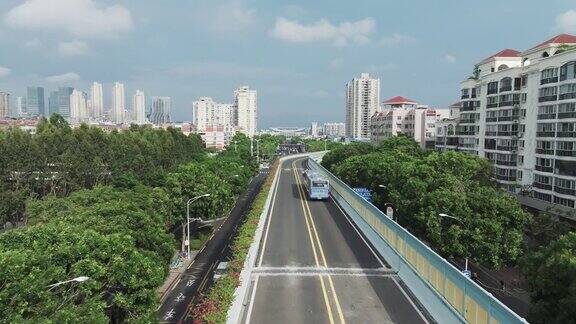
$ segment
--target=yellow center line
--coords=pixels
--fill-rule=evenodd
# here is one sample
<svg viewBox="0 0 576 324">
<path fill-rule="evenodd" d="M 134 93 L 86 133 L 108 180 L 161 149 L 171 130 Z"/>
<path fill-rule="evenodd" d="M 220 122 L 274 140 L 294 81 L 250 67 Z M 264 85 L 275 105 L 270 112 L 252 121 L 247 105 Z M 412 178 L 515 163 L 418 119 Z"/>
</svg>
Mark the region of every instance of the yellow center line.
<svg viewBox="0 0 576 324">
<path fill-rule="evenodd" d="M 298 176 L 296 169 L 295 162 L 293 160 L 292 165 L 293 171 L 297 184 L 299 194 L 301 199 L 300 199 L 302 207 L 305 217 L 307 229 L 312 247 L 314 257 L 315 261 L 317 267 L 321 266 L 320 265 L 318 258 L 310 225 L 307 216 L 305 206 L 303 202 L 305 198 L 302 193 Z M 322 276 L 319 275 L 323 296 L 329 317 L 329 323 L 334 324 L 334 320 L 330 303 L 326 290 L 326 287 Z"/>
<path fill-rule="evenodd" d="M 308 217 L 311 223 L 313 232 L 314 232 L 318 248 L 325 268 L 328 268 L 328 266 L 319 235 L 317 230 L 315 224 L 308 202 L 306 198 L 304 190 L 302 187 L 299 175 L 295 172 L 297 184 L 300 194 L 302 201 L 306 208 L 304 211 L 308 223 Z M 339 300 L 333 281 L 330 275 L 327 275 L 329 283 L 331 287 L 331 291 L 333 296 L 341 323 L 345 324 L 346 323 Z M 294 170 L 296 170 L 295 165 L 296 161 L 294 161 L 293 166 Z"/>
</svg>

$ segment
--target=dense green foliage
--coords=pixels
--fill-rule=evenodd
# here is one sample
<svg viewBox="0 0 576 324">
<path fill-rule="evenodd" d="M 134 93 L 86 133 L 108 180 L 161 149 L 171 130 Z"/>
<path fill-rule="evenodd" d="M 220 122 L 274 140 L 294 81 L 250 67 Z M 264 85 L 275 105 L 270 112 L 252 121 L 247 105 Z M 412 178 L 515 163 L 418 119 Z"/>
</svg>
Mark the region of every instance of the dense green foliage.
<svg viewBox="0 0 576 324">
<path fill-rule="evenodd" d="M 397 137 L 384 141 L 377 146 L 366 144 L 350 144 L 327 153 L 322 163 L 337 176 L 353 187 L 368 187 L 374 192 L 374 204 L 383 209 L 385 203 L 391 203 L 395 208 L 395 216 L 401 224 L 435 247 L 437 251 L 448 257 L 469 257 L 486 265 L 497 268 L 505 264 L 516 262 L 522 253 L 523 243 L 523 228 L 530 218 L 528 214 L 522 210 L 515 198 L 496 188 L 491 184 L 492 167 L 488 161 L 472 156 L 455 152 L 425 152 L 412 140 L 405 137 Z M 448 218 L 439 217 L 440 212 L 459 218 L 461 222 Z"/>
<path fill-rule="evenodd" d="M 0 132 L 0 199 L 0 215 L 0 224 L 9 221 L 15 222 L 23 219 L 25 199 L 42 197 L 48 195 L 65 196 L 76 190 L 118 183 L 124 185 L 138 181 L 154 186 L 161 185 L 166 172 L 171 171 L 180 164 L 194 160 L 202 151 L 202 143 L 198 136 L 186 136 L 174 129 L 156 130 L 150 127 L 133 125 L 128 131 L 107 133 L 99 128 L 83 125 L 73 130 L 59 115 L 54 115 L 48 120 L 43 119 L 39 122 L 36 135 L 14 128 Z"/>
<path fill-rule="evenodd" d="M 529 257 L 523 269 L 529 283 L 533 305 L 530 312 L 529 318 L 532 323 L 573 323 L 576 318 L 576 309 L 574 306 L 576 303 L 576 233 L 572 232 L 562 236 L 548 246 L 542 248 Z"/>
<path fill-rule="evenodd" d="M 306 147 L 306 151 L 309 152 L 315 152 L 327 150 L 332 150 L 340 147 L 344 145 L 340 142 L 336 142 L 332 140 L 328 139 L 308 139 L 303 141 Z"/>
<path fill-rule="evenodd" d="M 0 318 L 7 322 L 68 322 L 72 323 L 141 322 L 156 322 L 154 311 L 158 303 L 157 288 L 164 282 L 170 261 L 178 244 L 173 232 L 178 233 L 186 212 L 186 201 L 197 195 L 209 193 L 209 197 L 204 198 L 191 205 L 191 216 L 205 218 L 224 217 L 233 204 L 234 196 L 243 192 L 256 169 L 254 158 L 247 154 L 247 139 L 239 135 L 238 153 L 228 151 L 215 155 L 207 155 L 196 136 L 186 136 L 172 129 L 162 130 L 134 126 L 128 131 L 107 133 L 85 126 L 73 130 L 60 118 L 54 117 L 49 121 L 42 121 L 35 136 L 15 129 L 0 133 L 0 151 L 15 158 L 9 164 L 6 156 L 1 157 L 5 163 L 0 167 L 3 175 L 0 210 L 4 218 L 17 220 L 24 212 L 28 220 L 27 227 L 14 229 L 0 234 Z M 79 276 L 89 276 L 89 280 L 82 283 L 71 283 L 50 289 L 48 285 Z M 13 148 L 18 144 L 25 154 Z"/>
</svg>

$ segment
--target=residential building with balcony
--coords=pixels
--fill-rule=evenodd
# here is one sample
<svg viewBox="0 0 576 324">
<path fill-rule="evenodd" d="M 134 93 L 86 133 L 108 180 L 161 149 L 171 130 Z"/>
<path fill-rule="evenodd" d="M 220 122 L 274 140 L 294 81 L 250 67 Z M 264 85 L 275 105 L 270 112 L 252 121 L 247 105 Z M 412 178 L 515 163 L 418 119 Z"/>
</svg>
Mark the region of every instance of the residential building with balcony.
<svg viewBox="0 0 576 324">
<path fill-rule="evenodd" d="M 383 102 L 382 106 L 382 110 L 372 115 L 370 125 L 371 130 L 370 135 L 371 142 L 378 142 L 397 135 L 402 134 L 412 138 L 421 145 L 422 148 L 434 148 L 436 136 L 436 121 L 443 118 L 447 117 L 449 111 L 433 109 L 424 105 L 419 105 L 416 101 L 400 96 L 396 96 Z"/>
<path fill-rule="evenodd" d="M 496 181 L 510 191 L 525 194 L 542 202 L 547 206 L 556 205 L 574 208 L 576 201 L 576 36 L 561 34 L 522 52 L 510 49 L 505 49 L 476 64 L 474 75 L 461 83 L 461 102 L 458 117 L 437 123 L 437 133 L 443 135 L 438 137 L 436 147 L 441 150 L 462 150 L 491 160 L 494 164 Z M 451 125 L 458 140 L 451 139 L 445 134 Z"/>
<path fill-rule="evenodd" d="M 371 116 L 379 110 L 380 96 L 380 79 L 371 77 L 368 73 L 362 73 L 359 78 L 355 78 L 346 84 L 346 118 L 345 122 L 346 132 L 346 137 L 357 140 L 368 140 L 371 136 Z"/>
</svg>

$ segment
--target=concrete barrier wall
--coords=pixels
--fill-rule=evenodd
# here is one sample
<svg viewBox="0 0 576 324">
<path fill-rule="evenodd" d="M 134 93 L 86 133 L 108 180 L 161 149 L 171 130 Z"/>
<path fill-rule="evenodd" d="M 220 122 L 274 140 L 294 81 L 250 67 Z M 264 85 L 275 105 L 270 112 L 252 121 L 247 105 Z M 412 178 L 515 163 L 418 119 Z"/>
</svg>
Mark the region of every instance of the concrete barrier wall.
<svg viewBox="0 0 576 324">
<path fill-rule="evenodd" d="M 460 271 L 399 225 L 370 203 L 358 195 L 348 186 L 324 168 L 318 162 L 320 155 L 313 154 L 309 160 L 309 166 L 329 179 L 331 193 L 333 197 L 347 213 L 365 236 L 379 253 L 397 273 L 419 302 L 435 320 L 441 323 L 475 323 L 488 324 L 511 323 L 528 323 L 477 284 L 463 275 Z"/>
</svg>

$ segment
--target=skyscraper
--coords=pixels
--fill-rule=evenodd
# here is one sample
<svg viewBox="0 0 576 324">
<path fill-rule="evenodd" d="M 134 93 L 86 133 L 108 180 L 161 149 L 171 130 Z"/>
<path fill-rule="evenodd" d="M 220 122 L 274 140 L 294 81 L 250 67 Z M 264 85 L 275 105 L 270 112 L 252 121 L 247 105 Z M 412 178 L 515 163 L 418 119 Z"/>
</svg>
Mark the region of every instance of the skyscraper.
<svg viewBox="0 0 576 324">
<path fill-rule="evenodd" d="M 40 87 L 27 87 L 27 96 L 26 100 L 27 106 L 27 111 L 28 115 L 33 116 L 42 116 L 46 115 L 45 108 L 44 88 Z"/>
<path fill-rule="evenodd" d="M 112 89 L 112 107 L 111 111 L 110 116 L 111 121 L 115 123 L 120 124 L 124 122 L 125 108 L 125 99 L 124 86 L 122 83 L 116 82 Z"/>
<path fill-rule="evenodd" d="M 4 118 L 8 117 L 10 109 L 10 107 L 9 103 L 10 97 L 9 93 L 5 92 L 0 92 L 0 118 Z"/>
<path fill-rule="evenodd" d="M 103 93 L 102 84 L 95 82 L 91 85 L 90 100 L 90 112 L 89 114 L 93 119 L 98 120 L 102 118 L 104 112 L 103 103 Z"/>
<path fill-rule="evenodd" d="M 17 97 L 16 104 L 16 106 L 12 114 L 14 118 L 15 117 L 21 117 L 25 115 L 26 113 L 26 97 Z"/>
<path fill-rule="evenodd" d="M 169 97 L 152 97 L 152 107 L 150 117 L 150 121 L 155 125 L 160 125 L 171 122 L 171 101 Z"/>
<path fill-rule="evenodd" d="M 88 119 L 87 98 L 87 93 L 74 89 L 70 97 L 70 119 L 72 123 L 77 123 L 84 122 Z"/>
<path fill-rule="evenodd" d="M 134 118 L 134 122 L 138 124 L 144 124 L 147 122 L 146 117 L 146 106 L 145 95 L 143 91 L 137 90 L 133 97 L 132 107 L 133 111 Z"/>
<path fill-rule="evenodd" d="M 70 87 L 61 87 L 56 91 L 51 92 L 49 98 L 49 113 L 46 115 L 51 115 L 56 113 L 60 115 L 65 118 L 70 118 L 70 96 L 74 89 Z M 30 107 L 28 103 L 29 98 L 27 101 L 27 107 Z M 29 115 L 32 115 L 32 113 L 28 112 Z M 30 108 L 27 109 L 30 111 Z"/>
<path fill-rule="evenodd" d="M 235 118 L 236 125 L 242 129 L 240 130 L 250 137 L 254 136 L 257 130 L 257 94 L 256 90 L 250 90 L 248 86 L 243 86 L 234 91 L 235 98 L 234 102 Z"/>
<path fill-rule="evenodd" d="M 360 78 L 355 78 L 346 84 L 346 136 L 350 138 L 359 139 L 370 139 L 370 118 L 375 112 L 379 111 L 380 91 L 380 79 L 370 77 L 369 73 L 362 73 Z"/>
</svg>

